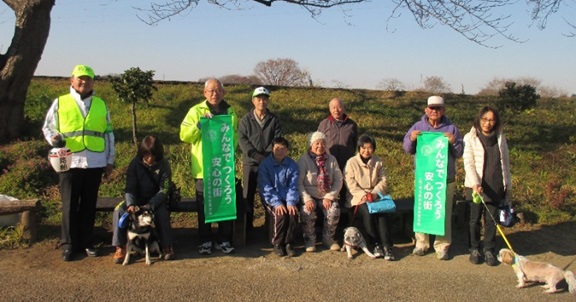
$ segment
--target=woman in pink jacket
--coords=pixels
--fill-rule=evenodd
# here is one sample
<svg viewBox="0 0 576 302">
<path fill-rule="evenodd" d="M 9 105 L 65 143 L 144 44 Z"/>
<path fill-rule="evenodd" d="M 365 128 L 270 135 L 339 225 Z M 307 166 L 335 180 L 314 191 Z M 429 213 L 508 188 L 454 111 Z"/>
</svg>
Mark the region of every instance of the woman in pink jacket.
<svg viewBox="0 0 576 302">
<path fill-rule="evenodd" d="M 393 243 L 391 234 L 388 214 L 382 213 L 377 213 L 373 214 L 369 213 L 366 202 L 374 201 L 379 198 L 379 194 L 383 195 L 387 193 L 387 180 L 382 160 L 374 154 L 376 147 L 376 141 L 371 137 L 367 135 L 363 135 L 359 138 L 358 145 L 358 153 L 353 157 L 348 160 L 345 169 L 345 183 L 348 189 L 346 206 L 349 208 L 356 207 L 354 212 L 359 214 L 362 218 L 368 241 L 370 245 L 374 246 L 374 255 L 378 258 L 383 258 L 388 261 L 393 261 L 395 258 L 392 252 Z"/>
<path fill-rule="evenodd" d="M 474 264 L 479 264 L 481 260 L 480 248 L 482 248 L 485 263 L 490 266 L 498 265 L 494 255 L 495 249 L 496 223 L 493 218 L 496 214 L 498 206 L 507 200 L 510 193 L 511 183 L 508 144 L 501 130 L 502 124 L 498 112 L 493 108 L 486 106 L 480 110 L 469 133 L 464 136 L 464 152 L 463 156 L 465 172 L 465 183 L 467 199 L 471 200 L 472 191 L 483 196 L 486 207 L 482 204 L 470 203 L 470 261 Z M 484 215 L 485 223 L 483 246 L 480 242 L 481 222 L 482 215 Z M 486 209 L 490 212 L 491 216 L 486 214 Z"/>
</svg>

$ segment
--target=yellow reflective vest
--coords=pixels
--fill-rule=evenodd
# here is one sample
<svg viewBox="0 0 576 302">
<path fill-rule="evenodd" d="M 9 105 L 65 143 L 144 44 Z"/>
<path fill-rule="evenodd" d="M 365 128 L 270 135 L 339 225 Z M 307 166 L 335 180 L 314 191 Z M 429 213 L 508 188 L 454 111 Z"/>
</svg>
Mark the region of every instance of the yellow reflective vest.
<svg viewBox="0 0 576 302">
<path fill-rule="evenodd" d="M 92 97 L 90 109 L 85 119 L 74 98 L 71 94 L 58 97 L 58 116 L 59 130 L 65 139 L 67 147 L 73 152 L 79 152 L 86 149 L 93 152 L 103 152 L 105 149 L 105 140 L 104 135 L 107 129 L 107 109 L 103 100 L 97 97 Z"/>
</svg>

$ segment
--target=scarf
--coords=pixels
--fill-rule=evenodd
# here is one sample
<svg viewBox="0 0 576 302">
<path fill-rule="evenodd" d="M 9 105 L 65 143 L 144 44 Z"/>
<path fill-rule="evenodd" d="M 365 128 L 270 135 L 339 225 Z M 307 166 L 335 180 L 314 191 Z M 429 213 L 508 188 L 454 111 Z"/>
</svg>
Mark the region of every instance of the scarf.
<svg viewBox="0 0 576 302">
<path fill-rule="evenodd" d="M 316 155 L 312 153 L 310 153 L 311 158 L 314 160 L 318 169 L 318 173 L 317 180 L 319 190 L 323 193 L 329 192 L 331 188 L 331 180 L 326 168 L 326 162 L 327 158 L 326 154 L 318 155 Z"/>
</svg>

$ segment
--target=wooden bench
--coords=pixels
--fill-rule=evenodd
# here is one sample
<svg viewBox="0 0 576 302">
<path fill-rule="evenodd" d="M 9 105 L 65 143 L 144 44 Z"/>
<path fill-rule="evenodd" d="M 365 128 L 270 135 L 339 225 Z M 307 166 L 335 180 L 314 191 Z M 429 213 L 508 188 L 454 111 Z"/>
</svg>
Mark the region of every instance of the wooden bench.
<svg viewBox="0 0 576 302">
<path fill-rule="evenodd" d="M 26 200 L 4 201 L 0 202 L 0 216 L 16 214 L 21 214 L 19 224 L 22 229 L 22 237 L 30 241 L 31 242 L 35 242 L 37 238 L 37 216 L 41 207 L 41 203 L 39 199 L 28 199 Z"/>
<path fill-rule="evenodd" d="M 395 229 L 397 233 L 408 238 L 413 239 L 413 211 L 414 205 L 413 198 L 407 198 L 403 199 L 394 200 L 396 204 L 396 211 L 393 215 L 395 220 L 398 227 Z M 265 228 L 267 232 L 269 241 L 271 240 L 274 231 L 273 218 L 269 212 L 265 210 Z M 341 208 L 341 215 L 348 215 L 348 221 L 354 219 L 358 219 L 358 217 L 353 217 L 353 209 L 347 208 Z"/>
<path fill-rule="evenodd" d="M 237 218 L 234 222 L 233 227 L 233 244 L 238 247 L 242 247 L 246 245 L 246 214 L 239 210 L 238 209 Z M 108 212 L 113 212 L 115 208 L 125 198 L 117 197 L 99 197 L 97 202 L 96 209 L 97 211 Z M 171 212 L 198 212 L 198 205 L 195 199 L 191 198 L 184 198 L 175 206 L 170 209 Z"/>
</svg>

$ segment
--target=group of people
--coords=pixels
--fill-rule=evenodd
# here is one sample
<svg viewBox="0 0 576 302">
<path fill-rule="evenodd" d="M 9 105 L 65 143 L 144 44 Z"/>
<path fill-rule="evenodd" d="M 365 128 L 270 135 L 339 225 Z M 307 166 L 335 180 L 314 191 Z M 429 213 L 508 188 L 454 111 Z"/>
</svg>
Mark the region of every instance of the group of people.
<svg viewBox="0 0 576 302">
<path fill-rule="evenodd" d="M 314 252 L 317 248 L 316 219 L 322 217 L 321 243 L 331 251 L 341 250 L 335 235 L 338 226 L 352 225 L 354 221 L 340 215 L 342 206 L 359 213 L 368 243 L 373 248 L 375 256 L 390 261 L 394 260 L 389 214 L 369 212 L 366 204 L 387 193 L 387 179 L 382 160 L 376 154 L 376 140 L 368 135 L 358 135 L 358 125 L 347 115 L 343 102 L 336 97 L 329 102 L 330 115 L 319 123 L 318 130 L 308 135 L 308 149 L 296 161 L 288 156 L 290 144 L 282 135 L 280 119 L 267 108 L 271 93 L 264 87 L 257 87 L 252 94 L 253 108 L 239 120 L 233 107 L 223 99 L 226 92 L 221 82 L 213 78 L 205 82 L 203 93 L 205 100 L 193 106 L 182 121 L 179 134 L 181 141 L 191 144 L 191 167 L 198 205 L 199 254 L 208 256 L 215 249 L 227 254 L 235 251 L 232 245 L 232 221 L 219 222 L 217 235 L 212 233 L 212 223 L 207 223 L 204 213 L 203 158 L 200 119 L 223 115 L 231 116 L 235 147 L 238 143 L 242 154 L 243 180 L 243 197 L 246 207 L 248 232 L 253 228 L 255 194 L 259 194 L 265 209 L 272 218 L 274 226 L 271 242 L 277 256 L 294 256 L 295 231 L 301 226 L 306 252 Z M 59 173 L 62 204 L 62 259 L 69 262 L 81 251 L 92 257 L 99 255 L 92 242 L 97 197 L 101 178 L 110 174 L 115 156 L 114 140 L 109 111 L 104 101 L 94 95 L 94 71 L 86 65 L 77 65 L 72 72 L 69 94 L 58 97 L 48 111 L 43 128 L 46 140 L 54 147 L 64 142 L 73 154 L 70 170 Z M 470 132 L 462 138 L 458 129 L 444 114 L 444 98 L 432 95 L 428 100 L 421 120 L 415 123 L 405 135 L 403 145 L 406 152 L 416 154 L 417 137 L 424 131 L 443 132 L 449 141 L 445 236 L 437 236 L 433 246 L 439 259 L 447 261 L 451 238 L 450 218 L 456 178 L 456 158 L 464 156 L 465 180 L 468 197 L 474 192 L 483 196 L 485 204 L 471 204 L 470 235 L 470 262 L 481 263 L 483 256 L 487 265 L 495 265 L 495 222 L 487 216 L 485 220 L 484 240 L 480 242 L 481 218 L 488 211 L 494 218 L 497 207 L 510 193 L 510 175 L 507 142 L 501 130 L 502 125 L 497 111 L 488 106 L 481 109 Z M 154 211 L 161 247 L 166 260 L 174 259 L 170 223 L 170 214 L 166 204 L 171 184 L 171 170 L 159 138 L 146 135 L 129 166 L 126 179 L 125 200 L 116 207 L 113 216 L 113 245 L 117 247 L 113 258 L 115 263 L 121 263 L 125 256 L 126 233 L 118 228 L 119 219 L 125 212 L 132 213 L 138 207 L 149 207 Z M 416 233 L 415 255 L 423 255 L 431 248 L 428 234 Z"/>
</svg>

